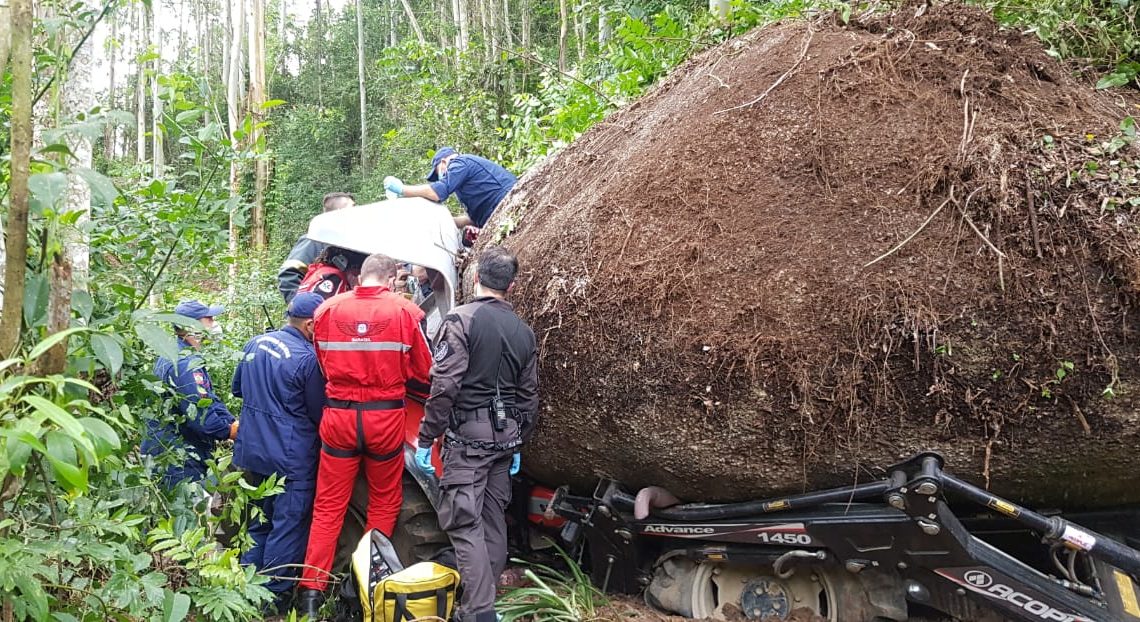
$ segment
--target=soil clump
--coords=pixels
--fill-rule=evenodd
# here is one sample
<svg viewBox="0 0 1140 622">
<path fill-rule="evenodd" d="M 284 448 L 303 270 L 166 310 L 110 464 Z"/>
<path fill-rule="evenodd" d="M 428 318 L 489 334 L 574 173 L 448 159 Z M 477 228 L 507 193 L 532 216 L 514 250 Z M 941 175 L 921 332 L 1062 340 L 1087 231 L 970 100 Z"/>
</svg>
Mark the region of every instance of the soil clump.
<svg viewBox="0 0 1140 622">
<path fill-rule="evenodd" d="M 688 61 L 646 96 L 599 124 L 525 177 L 487 227 L 515 223 L 503 244 L 518 254 L 523 271 L 511 297 L 540 342 L 543 420 L 523 463 L 541 481 L 589 488 L 602 475 L 635 486 L 662 484 L 684 499 L 723 502 L 868 480 L 890 464 L 923 449 L 941 452 L 953 472 L 1028 504 L 1073 507 L 1140 502 L 1140 421 L 1134 303 L 1140 282 L 1140 244 L 1132 198 L 1136 188 L 1133 147 L 1106 153 L 1127 109 L 1076 80 L 1031 37 L 1002 29 L 983 11 L 952 4 L 908 7 L 847 26 L 826 20 L 779 23 L 735 38 Z"/>
</svg>

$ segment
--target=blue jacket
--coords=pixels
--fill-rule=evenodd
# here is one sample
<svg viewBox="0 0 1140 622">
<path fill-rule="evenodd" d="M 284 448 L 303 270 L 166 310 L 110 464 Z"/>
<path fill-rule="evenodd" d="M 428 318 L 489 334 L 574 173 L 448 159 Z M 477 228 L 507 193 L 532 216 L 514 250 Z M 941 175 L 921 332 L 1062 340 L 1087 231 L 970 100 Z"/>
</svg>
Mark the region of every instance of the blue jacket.
<svg viewBox="0 0 1140 622">
<path fill-rule="evenodd" d="M 282 474 L 292 481 L 310 481 L 315 479 L 320 447 L 318 428 L 325 399 L 325 383 L 312 344 L 295 328 L 288 326 L 254 338 L 244 347 L 244 357 L 235 370 L 232 389 L 234 395 L 243 399 L 241 424 L 234 448 L 234 463 L 242 469 L 263 475 Z"/>
<path fill-rule="evenodd" d="M 512 189 L 517 180 L 516 176 L 497 164 L 479 156 L 462 154 L 455 157 L 448 165 L 445 176 L 440 180 L 430 184 L 442 203 L 452 194 L 455 193 L 476 226 L 482 227 L 508 192 Z"/>
<path fill-rule="evenodd" d="M 184 465 L 173 465 L 165 474 L 167 485 L 171 486 L 184 479 L 201 480 L 206 474 L 205 460 L 211 456 L 219 440 L 229 439 L 230 425 L 236 420 L 215 393 L 212 382 L 201 357 L 193 352 L 180 357 L 176 366 L 161 356 L 155 363 L 154 374 L 163 385 L 172 389 L 179 398 L 170 411 L 171 416 L 163 420 L 149 419 L 141 449 L 146 454 L 158 456 L 172 449 L 184 449 L 187 454 Z M 178 343 L 180 349 L 190 349 L 189 344 L 179 338 Z"/>
</svg>

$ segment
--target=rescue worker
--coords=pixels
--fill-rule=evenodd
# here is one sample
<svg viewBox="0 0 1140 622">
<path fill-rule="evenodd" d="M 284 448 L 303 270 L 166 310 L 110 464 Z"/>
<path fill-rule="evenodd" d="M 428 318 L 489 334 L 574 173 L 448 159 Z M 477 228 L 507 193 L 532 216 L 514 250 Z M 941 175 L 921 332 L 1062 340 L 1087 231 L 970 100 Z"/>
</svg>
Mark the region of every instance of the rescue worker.
<svg viewBox="0 0 1140 622">
<path fill-rule="evenodd" d="M 318 428 L 325 400 L 325 384 L 312 343 L 314 314 L 325 298 L 312 292 L 296 294 L 288 306 L 286 327 L 250 339 L 235 371 L 232 386 L 233 395 L 242 399 L 242 425 L 235 441 L 233 463 L 245 471 L 246 482 L 257 487 L 272 475 L 284 479 L 284 492 L 254 502 L 261 512 L 248 528 L 254 544 L 241 558 L 242 564 L 250 564 L 274 578 L 264 586 L 276 595 L 270 614 L 284 612 L 298 572 L 296 568 L 304 560 L 313 503 L 319 446 Z"/>
<path fill-rule="evenodd" d="M 163 486 L 170 491 L 181 481 L 201 482 L 207 475 L 206 460 L 211 456 L 219 441 L 233 439 L 238 429 L 237 421 L 214 391 L 213 385 L 203 359 L 197 353 L 208 336 L 219 337 L 222 329 L 215 319 L 224 309 L 221 305 L 208 306 L 196 300 L 183 301 L 175 307 L 174 313 L 195 322 L 196 327 L 175 326 L 178 348 L 182 351 L 176 363 L 160 356 L 154 365 L 154 374 L 163 385 L 173 390 L 178 399 L 171 409 L 171 420 L 148 419 L 141 450 L 144 454 L 158 457 L 172 450 L 184 451 L 176 456 L 177 462 L 168 466 L 162 476 Z"/>
<path fill-rule="evenodd" d="M 369 491 L 366 530 L 377 529 L 391 537 L 402 501 L 403 444 L 405 425 L 405 396 L 407 389 L 426 394 L 432 355 L 420 326 L 424 313 L 409 300 L 392 291 L 397 274 L 397 262 L 382 254 L 373 254 L 363 262 L 360 286 L 325 302 L 316 312 L 314 327 L 317 357 L 326 375 L 326 404 L 320 426 L 321 451 L 313 516 L 300 587 L 298 612 L 315 620 L 321 606 L 345 514 L 359 468 L 363 460 Z"/>
<path fill-rule="evenodd" d="M 332 297 L 353 289 L 358 284 L 360 268 L 365 258 L 364 254 L 334 246 L 326 246 L 309 267 L 308 271 L 298 287 L 297 293 L 314 292 L 326 300 Z"/>
<path fill-rule="evenodd" d="M 297 288 L 306 275 L 309 266 L 325 248 L 324 244 L 311 240 L 303 234 L 298 240 L 281 266 L 278 275 L 279 290 L 287 304 L 297 292 Z M 352 194 L 341 192 L 334 192 L 325 195 L 322 200 L 323 213 L 356 205 Z"/>
<path fill-rule="evenodd" d="M 518 271 L 517 259 L 503 248 L 493 247 L 480 254 L 476 274 L 476 298 L 472 303 L 456 307 L 443 322 L 434 347 L 431 391 L 420 427 L 415 462 L 419 469 L 432 476 L 435 471 L 430 461 L 432 443 L 443 434 L 441 496 L 438 512 L 439 524 L 448 534 L 454 547 L 463 586 L 459 622 L 496 622 L 494 606 L 497 582 L 507 563 L 507 530 L 504 512 L 511 498 L 510 476 L 519 473 L 521 445 L 532 435 L 538 412 L 537 354 L 534 334 L 530 327 L 517 317 L 505 296 Z"/>
<path fill-rule="evenodd" d="M 386 190 L 402 197 L 420 197 L 443 203 L 451 194 L 455 194 L 467 213 L 454 218 L 457 228 L 465 229 L 465 238 L 469 227 L 482 228 L 501 201 L 516 183 L 517 177 L 500 165 L 479 156 L 458 153 L 453 147 L 443 147 L 435 152 L 427 178 L 428 184 L 405 186 L 398 178 L 390 176 L 384 180 Z"/>
</svg>

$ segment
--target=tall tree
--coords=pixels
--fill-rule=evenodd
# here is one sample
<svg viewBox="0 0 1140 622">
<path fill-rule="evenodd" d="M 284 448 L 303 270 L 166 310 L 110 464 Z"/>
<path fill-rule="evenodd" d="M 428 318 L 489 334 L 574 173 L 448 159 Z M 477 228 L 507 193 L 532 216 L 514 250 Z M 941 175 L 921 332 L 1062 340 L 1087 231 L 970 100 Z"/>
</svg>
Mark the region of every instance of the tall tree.
<svg viewBox="0 0 1140 622">
<path fill-rule="evenodd" d="M 11 32 L 12 103 L 10 123 L 11 154 L 10 159 L 9 206 L 6 233 L 3 312 L 0 316 L 0 357 L 5 358 L 12 354 L 18 345 L 22 323 L 25 274 L 27 257 L 28 215 L 29 198 L 28 185 L 32 139 L 32 0 L 10 0 Z"/>
<path fill-rule="evenodd" d="M 117 103 L 115 77 L 116 79 L 116 63 L 120 46 L 118 40 L 118 17 L 113 13 L 110 17 L 111 25 L 111 34 L 110 39 L 107 43 L 107 50 L 109 69 L 107 104 L 109 108 L 114 109 Z M 109 161 L 114 159 L 116 155 L 117 125 L 112 123 L 108 123 L 104 126 L 103 147 L 104 158 Z"/>
<path fill-rule="evenodd" d="M 261 126 L 265 109 L 266 97 L 264 0 L 250 0 L 250 19 L 248 31 L 249 93 L 248 104 L 250 114 L 254 122 L 250 140 L 252 145 L 259 146 L 263 141 L 263 130 Z M 266 243 L 265 218 L 265 194 L 268 184 L 268 159 L 259 155 L 254 163 L 255 173 L 255 195 L 252 213 L 252 234 L 254 246 L 257 250 L 264 250 Z"/>
<path fill-rule="evenodd" d="M 238 145 L 237 136 L 241 119 L 242 47 L 245 24 L 245 9 L 243 0 L 230 0 L 229 7 L 230 15 L 228 65 L 226 90 L 227 118 L 229 134 L 236 149 Z M 240 200 L 240 176 L 241 172 L 238 158 L 233 158 L 230 163 L 229 185 L 231 197 Z M 238 216 L 235 211 L 230 214 L 229 227 L 229 250 L 232 257 L 238 256 L 239 238 Z M 230 265 L 230 287 L 229 296 L 232 302 L 236 294 L 236 261 Z"/>
<path fill-rule="evenodd" d="M 579 67 L 583 66 L 586 58 L 588 35 L 587 31 L 588 23 L 586 17 L 586 4 L 579 2 L 574 10 L 574 20 L 576 47 L 578 55 Z"/>
<path fill-rule="evenodd" d="M 163 103 L 160 94 L 159 78 L 161 71 L 161 51 L 162 39 L 159 15 L 161 2 L 153 2 L 148 5 L 150 24 L 152 28 L 152 42 L 155 48 L 152 60 L 152 71 L 150 79 L 152 102 L 151 136 L 152 140 L 152 169 L 154 178 L 161 177 L 165 169 L 162 123 Z"/>
<path fill-rule="evenodd" d="M 425 37 L 409 1 L 407 0 L 401 0 L 405 13 L 409 21 L 409 24 L 419 43 L 422 45 L 426 43 Z M 394 22 L 394 15 L 393 17 L 393 24 Z"/>
<path fill-rule="evenodd" d="M 356 0 L 357 50 L 358 86 L 361 136 L 360 151 L 361 167 L 362 171 L 367 172 L 368 168 L 367 152 L 368 138 L 365 74 L 365 38 L 363 8 L 363 0 Z"/>
<path fill-rule="evenodd" d="M 467 0 L 452 0 L 453 16 L 455 22 L 456 32 L 456 42 L 455 47 L 457 54 L 461 54 L 467 50 L 469 42 L 468 20 L 466 4 Z"/>
<path fill-rule="evenodd" d="M 60 304 L 65 297 L 68 310 L 58 311 L 54 319 L 58 320 L 60 315 L 70 318 L 70 299 L 72 282 L 85 289 L 89 270 L 90 243 L 86 225 L 89 220 L 91 204 L 91 188 L 81 176 L 71 173 L 67 180 L 66 211 L 79 214 L 75 227 L 67 227 L 62 234 L 67 260 L 65 264 L 56 263 L 55 272 L 61 279 L 53 279 L 53 290 L 60 290 L 58 296 L 53 291 L 53 300 Z M 73 122 L 89 111 L 96 104 L 92 86 L 93 42 L 89 39 L 84 40 L 81 32 L 71 31 L 67 44 L 73 51 L 72 60 L 61 85 L 62 110 L 65 122 Z M 74 132 L 67 136 L 68 146 L 74 156 L 73 165 L 91 169 L 93 162 L 93 144 L 91 139 L 82 133 Z M 57 361 L 66 359 L 66 349 L 54 353 Z M 85 9 L 98 10 L 85 0 Z M 56 330 L 63 330 L 67 328 L 66 322 L 61 326 L 51 327 Z"/>
<path fill-rule="evenodd" d="M 146 64 L 142 59 L 149 51 L 149 29 L 146 19 L 147 14 L 143 4 L 135 4 L 135 23 L 134 34 L 137 72 L 135 94 L 136 132 L 136 163 L 140 164 L 146 161 L 146 157 L 148 140 L 146 136 L 146 118 L 147 114 L 146 101 L 147 82 L 146 77 Z"/>
<path fill-rule="evenodd" d="M 388 47 L 394 47 L 398 44 L 397 27 L 397 0 L 388 0 Z"/>
<path fill-rule="evenodd" d="M 283 74 L 286 70 L 287 65 L 286 60 L 286 53 L 287 49 L 286 40 L 286 31 L 287 9 L 288 5 L 287 0 L 279 0 L 279 11 L 277 27 L 278 52 L 275 61 L 275 71 Z"/>
<path fill-rule="evenodd" d="M 559 27 L 558 52 L 558 67 L 561 72 L 565 73 L 567 69 L 566 61 L 567 51 L 568 11 L 567 13 L 567 0 L 559 0 L 559 14 L 560 18 Z"/>
<path fill-rule="evenodd" d="M 0 8 L 0 76 L 5 75 L 11 49 L 11 31 L 12 25 L 10 13 L 10 6 L 5 2 Z M 5 271 L 6 261 L 6 250 L 4 236 L 0 236 L 0 275 Z M 3 283 L 0 281 L 0 306 L 3 302 Z"/>
<path fill-rule="evenodd" d="M 323 84 L 324 62 L 325 36 L 323 8 L 321 0 L 315 0 L 315 6 L 314 25 L 311 30 L 310 35 L 315 42 L 316 48 L 316 73 L 318 109 L 323 110 L 324 106 L 323 99 Z"/>
<path fill-rule="evenodd" d="M 5 2 L 0 8 L 0 76 L 4 75 L 11 49 L 11 30 L 12 26 L 10 12 L 10 6 Z"/>
</svg>

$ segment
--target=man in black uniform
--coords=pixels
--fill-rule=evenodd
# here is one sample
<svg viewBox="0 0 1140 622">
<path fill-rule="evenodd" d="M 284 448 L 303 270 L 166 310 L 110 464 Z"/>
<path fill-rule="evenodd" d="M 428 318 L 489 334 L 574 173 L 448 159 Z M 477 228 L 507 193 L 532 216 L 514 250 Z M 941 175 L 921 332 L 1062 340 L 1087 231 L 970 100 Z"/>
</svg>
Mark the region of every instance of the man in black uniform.
<svg viewBox="0 0 1140 622">
<path fill-rule="evenodd" d="M 306 235 L 302 235 L 298 240 L 281 266 L 278 275 L 279 290 L 287 304 L 296 294 L 299 286 L 307 273 L 308 267 L 324 249 L 326 245 L 309 239 Z M 322 200 L 323 213 L 355 205 L 355 200 L 352 194 L 341 192 L 327 193 Z"/>
<path fill-rule="evenodd" d="M 441 500 L 438 510 L 440 526 L 447 531 L 455 550 L 464 589 L 458 618 L 460 622 L 496 622 L 494 603 L 498 577 L 506 567 L 507 539 L 505 512 L 511 496 L 510 476 L 519 472 L 519 449 L 533 432 L 538 412 L 537 354 L 533 330 L 517 317 L 505 296 L 518 271 L 518 260 L 503 248 L 489 248 L 478 259 L 475 301 L 455 308 L 444 320 L 434 346 L 431 392 L 420 428 L 416 464 L 424 473 L 435 474 L 430 461 L 432 443 L 443 433 Z"/>
</svg>

